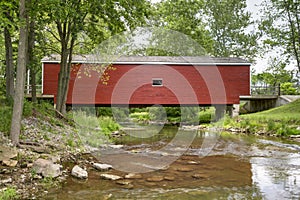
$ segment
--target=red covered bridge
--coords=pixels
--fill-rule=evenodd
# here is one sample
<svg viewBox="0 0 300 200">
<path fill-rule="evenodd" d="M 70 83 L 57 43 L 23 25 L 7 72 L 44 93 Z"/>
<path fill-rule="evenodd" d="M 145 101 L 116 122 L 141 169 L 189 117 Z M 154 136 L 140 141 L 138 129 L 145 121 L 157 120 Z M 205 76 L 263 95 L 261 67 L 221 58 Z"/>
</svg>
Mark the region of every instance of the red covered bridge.
<svg viewBox="0 0 300 200">
<path fill-rule="evenodd" d="M 250 63 L 240 58 L 222 58 L 200 57 L 180 57 L 158 56 L 123 56 L 109 62 L 113 70 L 107 68 L 103 74 L 99 72 L 102 66 L 107 66 L 104 61 L 91 55 L 85 56 L 74 56 L 67 100 L 67 105 L 85 105 L 108 106 L 120 105 L 141 106 L 150 106 L 156 104 L 166 106 L 189 105 L 199 105 L 203 106 L 218 105 L 230 105 L 239 104 L 240 95 L 250 95 Z M 42 60 L 43 66 L 43 94 L 56 96 L 58 81 L 58 75 L 60 67 L 60 57 L 55 55 L 47 57 Z M 103 79 L 108 79 L 105 85 Z"/>
</svg>

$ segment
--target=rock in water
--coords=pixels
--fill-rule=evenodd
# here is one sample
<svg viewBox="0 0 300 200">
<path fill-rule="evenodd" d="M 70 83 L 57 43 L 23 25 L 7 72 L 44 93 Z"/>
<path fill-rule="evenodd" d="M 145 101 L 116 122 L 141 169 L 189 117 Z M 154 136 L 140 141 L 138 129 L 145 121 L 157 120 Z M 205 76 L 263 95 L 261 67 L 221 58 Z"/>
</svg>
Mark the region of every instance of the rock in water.
<svg viewBox="0 0 300 200">
<path fill-rule="evenodd" d="M 120 185 L 129 185 L 133 182 L 132 181 L 120 180 L 119 179 L 116 183 Z"/>
<path fill-rule="evenodd" d="M 175 179 L 175 177 L 170 176 L 166 176 L 165 175 L 164 180 L 170 181 L 174 181 Z"/>
<path fill-rule="evenodd" d="M 198 179 L 205 179 L 209 178 L 209 175 L 207 174 L 196 174 L 192 175 L 193 178 Z"/>
<path fill-rule="evenodd" d="M 115 180 L 123 179 L 121 178 L 123 177 L 119 176 L 110 174 L 102 174 L 99 176 L 103 179 L 116 181 Z"/>
<path fill-rule="evenodd" d="M 188 172 L 193 171 L 193 169 L 188 167 L 178 167 L 176 170 L 180 172 Z"/>
<path fill-rule="evenodd" d="M 124 176 L 126 177 L 124 178 L 129 179 L 141 179 L 142 177 L 142 175 L 140 174 L 130 173 Z"/>
<path fill-rule="evenodd" d="M 71 175 L 78 178 L 83 179 L 89 178 L 88 177 L 88 172 L 77 165 L 75 165 L 72 169 Z"/>
<path fill-rule="evenodd" d="M 113 168 L 112 165 L 106 164 L 94 163 L 93 166 L 95 169 L 102 171 L 106 171 Z"/>
<path fill-rule="evenodd" d="M 162 176 L 152 176 L 154 177 L 150 177 L 146 179 L 148 182 L 159 182 L 164 180 L 164 177 Z"/>
<path fill-rule="evenodd" d="M 62 166 L 58 164 L 54 164 L 52 161 L 44 159 L 39 158 L 34 162 L 32 167 L 34 171 L 38 174 L 40 174 L 45 177 L 51 177 L 55 178 L 61 175 L 61 172 Z"/>
</svg>

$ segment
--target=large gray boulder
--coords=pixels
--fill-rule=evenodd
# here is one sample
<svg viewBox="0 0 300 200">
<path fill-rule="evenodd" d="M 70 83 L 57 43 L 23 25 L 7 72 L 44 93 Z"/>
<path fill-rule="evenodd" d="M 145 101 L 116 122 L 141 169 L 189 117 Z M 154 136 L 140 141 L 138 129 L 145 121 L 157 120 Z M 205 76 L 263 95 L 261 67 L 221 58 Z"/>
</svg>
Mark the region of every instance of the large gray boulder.
<svg viewBox="0 0 300 200">
<path fill-rule="evenodd" d="M 44 177 L 50 177 L 55 178 L 61 175 L 62 174 L 61 170 L 63 165 L 55 164 L 50 160 L 43 159 L 39 158 L 33 164 L 32 168 L 37 174 L 41 174 Z"/>
</svg>

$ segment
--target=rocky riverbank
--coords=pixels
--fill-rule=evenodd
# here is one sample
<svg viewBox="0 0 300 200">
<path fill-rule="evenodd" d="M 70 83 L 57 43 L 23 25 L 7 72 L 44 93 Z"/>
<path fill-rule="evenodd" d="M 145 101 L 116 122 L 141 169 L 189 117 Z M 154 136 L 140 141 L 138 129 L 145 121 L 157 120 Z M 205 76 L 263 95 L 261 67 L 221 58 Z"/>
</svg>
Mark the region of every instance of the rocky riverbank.
<svg viewBox="0 0 300 200">
<path fill-rule="evenodd" d="M 65 180 L 66 176 L 70 176 L 70 170 L 62 165 L 67 162 L 76 163 L 81 162 L 79 158 L 84 149 L 80 144 L 80 138 L 76 135 L 76 131 L 74 127 L 68 125 L 63 122 L 56 119 L 50 123 L 46 120 L 35 117 L 29 117 L 22 121 L 23 130 L 20 136 L 20 144 L 18 147 L 14 147 L 8 137 L 1 133 L 0 134 L 0 195 L 5 193 L 5 191 L 12 190 L 17 192 L 14 195 L 21 199 L 37 199 L 47 193 L 48 189 L 54 187 L 59 187 L 60 183 Z"/>
</svg>

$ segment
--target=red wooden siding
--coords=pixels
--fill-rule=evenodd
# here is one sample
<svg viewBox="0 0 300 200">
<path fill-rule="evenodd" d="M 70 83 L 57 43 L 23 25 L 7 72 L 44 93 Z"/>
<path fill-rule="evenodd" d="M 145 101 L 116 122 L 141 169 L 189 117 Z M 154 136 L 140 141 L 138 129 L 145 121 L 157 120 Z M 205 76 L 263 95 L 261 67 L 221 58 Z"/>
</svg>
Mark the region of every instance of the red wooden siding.
<svg viewBox="0 0 300 200">
<path fill-rule="evenodd" d="M 197 66 L 163 65 L 138 65 L 123 64 L 119 65 L 114 65 L 115 70 L 108 71 L 109 78 L 107 86 L 99 80 L 99 75 L 95 72 L 91 72 L 91 77 L 86 76 L 82 73 L 80 78 L 76 77 L 78 71 L 72 70 L 67 101 L 67 104 L 86 104 L 109 105 L 114 104 L 151 105 L 155 104 L 168 105 L 184 104 L 188 105 L 235 104 L 239 104 L 239 96 L 244 95 L 249 95 L 250 89 L 250 66 L 246 65 L 236 66 Z M 56 95 L 59 64 L 54 63 L 44 63 L 44 94 L 49 94 Z M 152 86 L 152 78 L 163 78 L 163 86 Z"/>
</svg>

